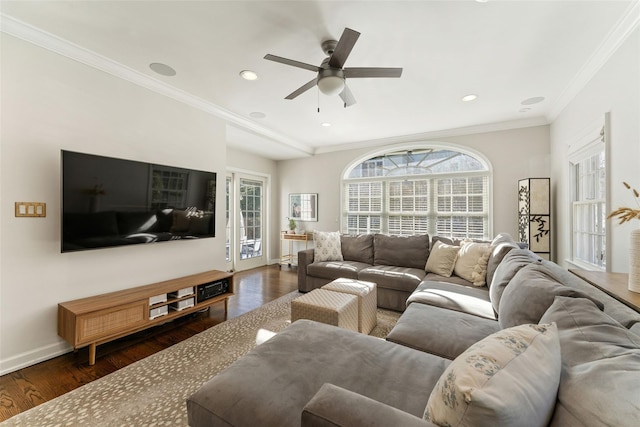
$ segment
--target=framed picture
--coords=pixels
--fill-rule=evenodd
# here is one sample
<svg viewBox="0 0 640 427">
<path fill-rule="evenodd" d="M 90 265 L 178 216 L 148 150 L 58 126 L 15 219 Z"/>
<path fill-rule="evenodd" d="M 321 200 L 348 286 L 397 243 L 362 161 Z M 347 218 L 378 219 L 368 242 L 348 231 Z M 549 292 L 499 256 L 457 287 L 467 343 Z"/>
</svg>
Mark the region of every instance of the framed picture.
<svg viewBox="0 0 640 427">
<path fill-rule="evenodd" d="M 289 211 L 288 215 L 289 217 L 299 221 L 318 221 L 317 217 L 318 193 L 293 193 L 289 195 Z"/>
</svg>

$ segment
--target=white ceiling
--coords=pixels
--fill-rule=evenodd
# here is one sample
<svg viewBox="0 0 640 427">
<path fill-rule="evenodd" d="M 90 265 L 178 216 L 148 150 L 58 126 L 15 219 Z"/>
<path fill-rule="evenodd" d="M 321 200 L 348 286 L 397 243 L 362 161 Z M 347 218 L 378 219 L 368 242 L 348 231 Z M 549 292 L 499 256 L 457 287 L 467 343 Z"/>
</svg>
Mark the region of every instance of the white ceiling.
<svg viewBox="0 0 640 427">
<path fill-rule="evenodd" d="M 486 2 L 445 0 L 441 1 L 8 1 L 1 1 L 3 31 L 41 45 L 173 97 L 227 119 L 229 145 L 275 159 L 292 158 L 346 148 L 447 134 L 549 123 L 638 22 L 638 0 L 570 1 L 536 1 L 490 0 Z M 353 79 L 346 81 L 358 103 L 345 109 L 338 97 L 326 97 L 313 88 L 292 101 L 283 98 L 315 76 L 312 72 L 262 59 L 268 53 L 318 65 L 325 58 L 319 44 L 326 39 L 338 39 L 346 26 L 362 33 L 345 65 L 349 67 L 403 67 L 401 79 Z M 159 76 L 148 68 L 153 61 L 168 64 L 178 72 L 174 77 Z M 257 72 L 259 80 L 245 82 L 238 73 L 246 68 Z M 532 97 L 545 97 L 543 102 L 525 107 L 521 102 Z M 462 95 L 477 93 L 477 101 L 461 103 Z M 251 112 L 264 112 L 265 118 L 252 119 Z M 332 127 L 320 127 L 321 122 L 330 122 Z"/>
</svg>

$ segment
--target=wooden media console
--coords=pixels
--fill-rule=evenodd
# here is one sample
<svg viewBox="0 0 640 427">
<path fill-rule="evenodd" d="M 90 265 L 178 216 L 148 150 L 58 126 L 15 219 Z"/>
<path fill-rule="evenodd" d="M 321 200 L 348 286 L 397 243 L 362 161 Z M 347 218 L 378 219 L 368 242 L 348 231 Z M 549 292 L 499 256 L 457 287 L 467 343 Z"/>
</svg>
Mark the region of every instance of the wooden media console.
<svg viewBox="0 0 640 427">
<path fill-rule="evenodd" d="M 58 305 L 58 334 L 76 349 L 89 346 L 89 365 L 95 364 L 96 346 L 203 309 L 219 302 L 224 302 L 226 314 L 228 307 L 228 298 L 234 294 L 233 274 L 215 270 L 123 290 L 65 302 Z M 210 293 L 211 288 L 220 289 L 221 293 L 214 296 Z M 206 296 L 202 291 L 207 287 Z"/>
</svg>

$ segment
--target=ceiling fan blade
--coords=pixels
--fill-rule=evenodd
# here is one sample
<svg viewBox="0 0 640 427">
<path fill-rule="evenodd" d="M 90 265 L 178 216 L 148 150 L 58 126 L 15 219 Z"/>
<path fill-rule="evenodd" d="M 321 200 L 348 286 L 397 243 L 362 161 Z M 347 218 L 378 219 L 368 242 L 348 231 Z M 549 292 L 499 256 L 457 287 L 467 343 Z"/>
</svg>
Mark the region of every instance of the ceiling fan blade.
<svg viewBox="0 0 640 427">
<path fill-rule="evenodd" d="M 284 98 L 287 99 L 293 99 L 315 86 L 316 86 L 317 82 L 317 78 L 315 78 L 310 81 L 293 92 L 286 97 Z"/>
<path fill-rule="evenodd" d="M 263 58 L 265 59 L 284 64 L 316 72 L 318 72 L 320 68 L 317 66 L 285 58 L 269 54 L 268 54 Z"/>
<path fill-rule="evenodd" d="M 342 100 L 343 100 L 345 107 L 345 108 L 349 106 L 356 104 L 356 100 L 352 93 L 346 85 L 345 86 L 343 90 L 339 95 Z"/>
<path fill-rule="evenodd" d="M 343 69 L 345 78 L 397 78 L 401 77 L 403 69 L 401 68 L 371 68 L 363 67 L 361 68 L 347 68 Z"/>
<path fill-rule="evenodd" d="M 346 61 L 351 51 L 360 35 L 360 33 L 351 29 L 345 28 L 343 32 L 329 61 L 329 66 L 342 69 Z"/>
</svg>

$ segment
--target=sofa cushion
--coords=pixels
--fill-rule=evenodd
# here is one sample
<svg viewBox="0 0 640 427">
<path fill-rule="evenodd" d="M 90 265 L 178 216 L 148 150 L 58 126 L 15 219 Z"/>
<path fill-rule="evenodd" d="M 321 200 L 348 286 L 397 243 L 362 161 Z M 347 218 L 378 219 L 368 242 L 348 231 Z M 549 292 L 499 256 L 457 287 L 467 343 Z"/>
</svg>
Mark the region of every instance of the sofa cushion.
<svg viewBox="0 0 640 427">
<path fill-rule="evenodd" d="M 359 235 L 341 235 L 341 246 L 343 258 L 346 261 L 355 261 L 372 265 L 374 260 L 373 234 L 361 234 Z"/>
<path fill-rule="evenodd" d="M 358 279 L 376 283 L 379 288 L 393 289 L 405 292 L 413 292 L 425 276 L 425 271 L 421 268 L 411 268 L 382 265 L 373 265 L 361 270 L 358 275 Z"/>
<path fill-rule="evenodd" d="M 499 331 L 475 344 L 453 361 L 442 375 L 431 393 L 424 414 L 425 419 L 441 426 L 502 426 L 546 426 L 552 416 L 560 379 L 561 363 L 558 332 L 555 324 L 540 325 L 524 325 Z"/>
<path fill-rule="evenodd" d="M 500 302 L 503 292 L 511 280 L 519 270 L 533 262 L 541 262 L 540 258 L 532 252 L 527 249 L 515 249 L 508 252 L 496 269 L 490 287 L 490 299 L 495 313 L 499 313 Z"/>
<path fill-rule="evenodd" d="M 431 249 L 437 241 L 447 244 L 456 246 L 460 246 L 464 240 L 470 240 L 476 243 L 492 243 L 488 240 L 474 239 L 466 239 L 452 238 L 441 236 L 433 236 L 431 243 Z"/>
<path fill-rule="evenodd" d="M 281 332 L 240 358 L 205 384 L 187 400 L 188 425 L 234 425 L 291 426 L 300 425 L 303 409 L 325 383 L 330 383 L 420 417 L 431 390 L 450 361 L 442 358 L 359 333 L 307 320 L 298 320 Z"/>
<path fill-rule="evenodd" d="M 441 242 L 437 241 L 431 249 L 425 268 L 426 272 L 431 272 L 446 277 L 450 277 L 453 271 L 458 253 L 460 249 L 460 246 L 448 245 Z"/>
<path fill-rule="evenodd" d="M 595 425 L 610 426 L 623 426 L 640 425 L 640 394 L 637 389 L 640 382 L 640 338 L 622 326 L 616 321 L 596 307 L 592 301 L 580 298 L 556 297 L 554 302 L 541 319 L 542 322 L 552 321 L 557 323 L 562 356 L 562 373 L 555 412 L 550 425 L 554 427 Z"/>
<path fill-rule="evenodd" d="M 491 286 L 494 274 L 498 266 L 502 261 L 506 254 L 513 249 L 518 249 L 518 246 L 511 236 L 507 233 L 499 233 L 490 244 L 490 253 L 487 265 L 487 269 L 486 280 L 487 286 Z"/>
<path fill-rule="evenodd" d="M 422 419 L 393 407 L 329 383 L 325 383 L 305 407 L 301 417 L 301 427 L 326 427 L 349 426 L 391 426 L 414 427 L 439 427 L 434 424 L 426 422 Z"/>
<path fill-rule="evenodd" d="M 352 279 L 358 279 L 358 275 L 360 271 L 370 266 L 369 264 L 352 261 L 327 261 L 325 262 L 314 262 L 308 265 L 307 266 L 307 273 L 309 276 L 334 280 L 341 277 Z"/>
<path fill-rule="evenodd" d="M 341 238 L 339 232 L 330 232 L 314 231 L 313 236 L 315 245 L 314 256 L 314 262 L 333 261 L 343 261 L 343 257 L 341 249 Z"/>
<path fill-rule="evenodd" d="M 634 323 L 629 329 L 631 332 L 640 337 L 640 323 Z"/>
<path fill-rule="evenodd" d="M 451 276 L 447 277 L 439 275 L 434 273 L 428 272 L 425 277 L 423 281 L 431 281 L 451 283 L 458 284 L 458 285 L 474 287 L 472 283 L 460 277 L 456 276 L 452 274 Z"/>
<path fill-rule="evenodd" d="M 627 328 L 637 322 L 640 322 L 640 313 L 621 303 L 611 296 L 603 292 L 596 287 L 578 277 L 564 268 L 551 261 L 543 260 L 536 264 L 535 268 L 546 273 L 548 275 L 564 285 L 578 290 L 590 296 L 597 304 L 600 307 L 604 306 L 603 310 L 604 312 Z"/>
<path fill-rule="evenodd" d="M 498 322 L 494 320 L 483 318 L 470 314 L 430 305 L 416 303 L 410 304 L 385 339 L 389 341 L 450 359 L 454 359 L 476 342 L 499 330 Z"/>
<path fill-rule="evenodd" d="M 397 266 L 424 270 L 425 265 L 429 255 L 429 237 L 427 234 L 406 236 L 394 236 L 379 234 L 375 234 L 374 239 L 374 265 L 380 265 Z"/>
<path fill-rule="evenodd" d="M 519 270 L 506 288 L 502 296 L 498 318 L 501 328 L 506 328 L 527 323 L 538 323 L 546 311 L 553 304 L 555 296 L 566 296 L 580 298 L 590 298 L 602 308 L 602 304 L 588 295 L 576 289 L 564 285 L 556 281 L 543 270 L 538 269 L 538 264 L 532 264 Z"/>
<path fill-rule="evenodd" d="M 488 243 L 478 243 L 470 241 L 463 241 L 454 266 L 454 272 L 457 276 L 461 277 L 477 286 L 484 286 L 486 283 L 486 273 L 488 260 L 490 252 Z"/>
<path fill-rule="evenodd" d="M 461 285 L 451 283 L 430 281 L 423 281 L 409 297 L 406 304 L 418 303 L 431 305 L 462 312 L 490 319 L 495 320 L 495 316 L 489 298 L 488 291 L 485 287 L 481 288 Z"/>
</svg>

